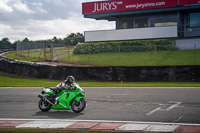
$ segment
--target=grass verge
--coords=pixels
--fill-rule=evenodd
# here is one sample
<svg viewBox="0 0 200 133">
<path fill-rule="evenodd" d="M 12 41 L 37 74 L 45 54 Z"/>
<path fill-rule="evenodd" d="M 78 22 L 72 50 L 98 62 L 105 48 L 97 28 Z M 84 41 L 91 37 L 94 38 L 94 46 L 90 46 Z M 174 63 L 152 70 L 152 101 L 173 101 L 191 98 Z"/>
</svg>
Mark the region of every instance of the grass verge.
<svg viewBox="0 0 200 133">
<path fill-rule="evenodd" d="M 200 82 L 92 82 L 76 81 L 83 87 L 200 87 Z M 32 79 L 28 79 L 20 77 L 12 76 L 13 75 L 8 76 L 4 74 L 0 73 L 0 87 L 47 87 L 51 86 L 51 87 L 55 86 L 62 81 L 56 80 L 50 80 Z"/>
<path fill-rule="evenodd" d="M 3 55 L 11 59 L 19 60 L 33 62 L 37 62 L 40 60 L 36 59 L 28 58 L 20 56 L 16 56 L 16 53 L 10 53 Z"/>
<path fill-rule="evenodd" d="M 21 56 L 17 56 L 16 53 L 16 52 L 10 53 L 3 55 L 11 59 L 13 59 L 25 61 L 34 62 L 38 62 L 44 59 L 44 56 L 43 49 L 34 49 L 30 50 L 24 50 L 20 52 Z M 73 48 L 66 48 L 60 47 L 62 48 L 54 48 L 54 56 L 60 56 L 58 55 L 68 54 L 68 52 L 72 52 L 73 50 Z M 46 59 L 49 60 L 51 59 L 51 52 L 50 48 L 47 48 L 46 51 Z"/>
<path fill-rule="evenodd" d="M 33 79 L 19 78 L 13 77 L 2 75 L 0 75 L 0 87 L 41 87 L 56 86 L 60 81 L 53 80 L 49 80 Z"/>
<path fill-rule="evenodd" d="M 70 62 L 90 65 L 101 66 L 159 66 L 188 65 L 200 65 L 200 58 L 196 58 L 200 56 L 200 50 L 195 50 L 197 51 L 191 50 L 180 50 L 178 51 L 158 51 L 134 52 L 113 53 L 109 53 L 89 54 L 91 55 L 86 54 L 74 55 L 75 54 L 70 55 Z M 68 61 L 68 56 L 61 58 L 60 57 L 59 61 L 66 62 Z"/>
<path fill-rule="evenodd" d="M 112 53 L 110 53 L 88 54 L 82 54 L 78 55 L 70 54 L 70 57 L 66 56 L 59 59 L 59 61 L 63 62 L 67 62 L 70 60 L 71 63 L 80 64 L 92 65 L 97 66 L 158 66 L 189 65 L 200 65 L 200 58 L 196 58 L 200 56 L 200 49 L 197 50 L 188 50 L 168 51 L 159 51 L 133 52 Z M 16 53 L 13 53 L 5 54 L 6 57 L 13 59 L 35 62 L 39 61 L 38 57 L 41 53 L 33 51 L 28 55 L 33 58 L 20 57 L 16 56 Z M 63 54 L 63 53 L 68 51 L 67 50 L 57 51 L 57 54 L 53 54 L 56 55 Z M 50 55 L 49 50 L 47 50 L 46 57 L 48 59 L 50 59 Z M 28 56 L 27 53 L 23 53 L 22 55 L 24 56 Z M 41 54 L 41 58 L 42 59 L 43 58 L 43 54 Z"/>
</svg>

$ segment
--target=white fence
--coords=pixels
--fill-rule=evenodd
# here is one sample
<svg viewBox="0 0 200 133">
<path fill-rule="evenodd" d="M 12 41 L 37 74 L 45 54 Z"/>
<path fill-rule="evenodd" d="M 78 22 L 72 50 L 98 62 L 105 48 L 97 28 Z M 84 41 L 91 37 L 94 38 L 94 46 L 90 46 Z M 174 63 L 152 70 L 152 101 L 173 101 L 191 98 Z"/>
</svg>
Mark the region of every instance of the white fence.
<svg viewBox="0 0 200 133">
<path fill-rule="evenodd" d="M 155 27 L 145 28 L 129 29 L 111 30 L 93 31 L 85 31 L 85 42 L 89 42 L 106 41 L 125 40 L 129 40 L 146 39 L 163 38 L 170 38 L 177 37 L 177 26 L 169 26 L 167 27 Z"/>
</svg>

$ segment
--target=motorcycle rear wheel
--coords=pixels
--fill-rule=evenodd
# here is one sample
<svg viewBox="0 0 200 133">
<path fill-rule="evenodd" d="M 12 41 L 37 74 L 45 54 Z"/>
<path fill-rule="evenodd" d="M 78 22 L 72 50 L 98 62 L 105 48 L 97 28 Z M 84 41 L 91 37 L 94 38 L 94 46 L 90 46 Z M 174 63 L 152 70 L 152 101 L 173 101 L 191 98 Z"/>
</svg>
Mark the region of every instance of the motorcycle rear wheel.
<svg viewBox="0 0 200 133">
<path fill-rule="evenodd" d="M 39 109 L 44 112 L 46 112 L 50 110 L 51 108 L 51 104 L 43 99 L 40 99 L 39 103 L 38 104 Z"/>
<path fill-rule="evenodd" d="M 71 105 L 71 109 L 76 113 L 79 113 L 85 109 L 86 105 L 86 102 L 83 98 L 79 100 L 81 101 L 77 102 L 76 100 L 73 101 Z"/>
</svg>

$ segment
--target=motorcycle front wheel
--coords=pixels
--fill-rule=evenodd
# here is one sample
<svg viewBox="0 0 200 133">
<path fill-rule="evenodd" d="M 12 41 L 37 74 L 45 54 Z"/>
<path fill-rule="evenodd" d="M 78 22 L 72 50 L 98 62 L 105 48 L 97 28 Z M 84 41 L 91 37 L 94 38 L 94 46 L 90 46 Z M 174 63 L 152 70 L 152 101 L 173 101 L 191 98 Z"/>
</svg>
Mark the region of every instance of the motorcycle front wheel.
<svg viewBox="0 0 200 133">
<path fill-rule="evenodd" d="M 76 113 L 79 113 L 85 109 L 86 105 L 86 102 L 83 98 L 79 100 L 81 101 L 77 102 L 76 100 L 73 101 L 71 105 L 71 109 Z"/>
<path fill-rule="evenodd" d="M 45 112 L 50 110 L 51 108 L 51 104 L 43 99 L 40 99 L 39 104 L 38 102 L 38 106 L 40 110 Z"/>
</svg>

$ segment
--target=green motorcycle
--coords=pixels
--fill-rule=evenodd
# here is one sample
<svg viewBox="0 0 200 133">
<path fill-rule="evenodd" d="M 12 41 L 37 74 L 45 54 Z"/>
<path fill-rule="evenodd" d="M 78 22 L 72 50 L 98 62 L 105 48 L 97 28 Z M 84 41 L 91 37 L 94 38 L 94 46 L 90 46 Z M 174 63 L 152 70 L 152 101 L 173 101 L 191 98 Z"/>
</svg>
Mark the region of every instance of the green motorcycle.
<svg viewBox="0 0 200 133">
<path fill-rule="evenodd" d="M 57 91 L 57 88 L 50 88 L 46 87 L 42 89 L 44 90 L 37 96 L 41 99 L 40 100 L 38 104 L 40 110 L 43 111 L 48 111 L 51 109 L 61 109 L 68 110 L 72 109 L 75 113 L 78 113 L 84 110 L 86 106 L 86 102 L 84 99 L 85 93 L 83 89 L 76 83 L 71 84 L 71 86 L 76 89 L 70 90 L 66 88 L 62 87 L 61 88 L 59 92 L 55 92 Z"/>
</svg>

